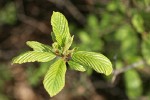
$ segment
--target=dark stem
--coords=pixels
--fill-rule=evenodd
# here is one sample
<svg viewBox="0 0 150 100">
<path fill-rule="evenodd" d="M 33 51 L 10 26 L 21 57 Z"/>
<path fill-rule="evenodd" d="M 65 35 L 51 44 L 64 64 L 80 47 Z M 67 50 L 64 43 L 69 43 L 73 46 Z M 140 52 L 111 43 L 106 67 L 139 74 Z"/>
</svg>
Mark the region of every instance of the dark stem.
<svg viewBox="0 0 150 100">
<path fill-rule="evenodd" d="M 114 83 L 116 79 L 116 77 L 120 74 L 125 72 L 129 70 L 140 66 L 145 64 L 145 62 L 146 61 L 142 60 L 141 61 L 133 63 L 133 64 L 123 67 L 124 68 L 114 70 L 113 73 L 112 81 L 110 82 Z"/>
</svg>

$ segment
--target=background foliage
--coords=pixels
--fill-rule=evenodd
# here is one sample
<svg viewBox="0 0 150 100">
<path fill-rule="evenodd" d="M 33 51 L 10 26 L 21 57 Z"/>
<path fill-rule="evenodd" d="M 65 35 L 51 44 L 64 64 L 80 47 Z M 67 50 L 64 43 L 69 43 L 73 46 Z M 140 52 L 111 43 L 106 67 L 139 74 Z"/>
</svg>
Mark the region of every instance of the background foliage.
<svg viewBox="0 0 150 100">
<path fill-rule="evenodd" d="M 9 0 L 1 0 L 0 3 L 0 72 L 0 100 L 45 100 L 49 99 L 49 95 L 44 90 L 42 82 L 44 74 L 47 70 L 49 64 L 45 63 L 38 64 L 36 63 L 32 64 L 30 63 L 21 65 L 17 65 L 11 66 L 11 59 L 18 54 L 25 51 L 29 50 L 25 44 L 26 41 L 30 40 L 34 40 L 38 41 L 42 43 L 50 44 L 52 43 L 51 38 L 49 35 L 51 31 L 51 27 L 49 21 L 53 10 L 62 12 L 69 20 L 71 34 L 75 35 L 74 43 L 73 46 L 77 46 L 82 50 L 100 52 L 106 55 L 113 62 L 113 66 L 116 71 L 110 77 L 106 77 L 98 74 L 90 69 L 84 73 L 75 72 L 70 69 L 67 73 L 67 81 L 65 89 L 58 95 L 51 99 L 58 100 L 73 100 L 71 99 L 80 100 L 97 100 L 136 99 L 143 99 L 150 100 L 150 73 L 150 11 L 150 0 L 64 0 L 66 1 L 58 0 L 17 0 L 13 1 Z M 130 70 L 124 70 L 119 74 L 114 74 L 121 70 L 130 67 L 130 68 L 135 67 L 133 66 L 137 67 Z"/>
</svg>

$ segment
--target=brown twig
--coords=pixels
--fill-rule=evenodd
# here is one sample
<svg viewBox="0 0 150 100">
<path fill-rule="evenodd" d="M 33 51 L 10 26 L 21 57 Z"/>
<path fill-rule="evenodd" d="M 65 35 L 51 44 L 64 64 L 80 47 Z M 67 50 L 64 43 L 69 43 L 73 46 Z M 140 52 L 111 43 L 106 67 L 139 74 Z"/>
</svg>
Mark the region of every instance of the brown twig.
<svg viewBox="0 0 150 100">
<path fill-rule="evenodd" d="M 25 16 L 24 9 L 24 5 L 22 0 L 16 0 L 15 4 L 16 4 L 17 11 L 17 15 L 18 19 L 19 20 L 24 23 L 28 25 L 32 26 L 32 27 L 37 29 L 43 33 L 45 33 L 49 32 L 49 28 L 45 23 L 38 21 L 33 18 L 26 15 Z"/>
<path fill-rule="evenodd" d="M 18 17 L 18 19 L 22 22 L 31 26 L 38 29 L 39 30 L 43 33 L 45 33 L 49 32 L 49 29 L 47 25 L 46 25 L 42 22 L 40 22 L 36 20 L 31 17 L 27 16 L 23 14 L 19 14 Z"/>
<path fill-rule="evenodd" d="M 53 3 L 62 7 L 65 7 L 74 18 L 75 19 L 80 23 L 83 25 L 84 23 L 85 25 L 86 20 L 85 22 L 85 17 L 84 16 L 72 2 L 68 0 L 62 0 L 64 1 L 60 0 L 48 0 L 48 1 Z"/>
<path fill-rule="evenodd" d="M 133 64 L 127 66 L 120 69 L 117 69 L 113 71 L 112 83 L 114 83 L 116 79 L 116 77 L 120 74 L 129 70 L 140 66 L 145 64 L 145 63 L 142 59 L 141 61 L 133 63 Z"/>
</svg>

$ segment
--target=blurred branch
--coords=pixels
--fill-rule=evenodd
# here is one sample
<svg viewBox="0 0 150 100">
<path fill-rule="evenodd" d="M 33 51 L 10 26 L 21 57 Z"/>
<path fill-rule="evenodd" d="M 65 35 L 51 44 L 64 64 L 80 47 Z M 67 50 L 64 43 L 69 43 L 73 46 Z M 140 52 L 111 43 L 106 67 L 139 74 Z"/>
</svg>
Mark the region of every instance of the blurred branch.
<svg viewBox="0 0 150 100">
<path fill-rule="evenodd" d="M 45 33 L 49 32 L 49 29 L 47 25 L 46 25 L 42 22 L 40 22 L 36 20 L 31 17 L 27 16 L 23 14 L 19 14 L 18 17 L 18 19 L 22 22 L 31 26 L 38 29 L 39 30 L 43 33 Z"/>
<path fill-rule="evenodd" d="M 83 24 L 81 25 L 85 24 L 86 20 L 85 22 L 85 17 L 84 16 L 72 2 L 68 0 L 48 0 L 48 1 L 53 3 L 59 6 L 64 7 L 68 10 L 71 15 L 81 24 Z"/>
<path fill-rule="evenodd" d="M 129 70 L 140 66 L 146 64 L 145 61 L 141 60 L 143 61 L 136 62 L 132 64 L 122 68 L 121 69 L 117 69 L 113 71 L 112 83 L 114 83 L 116 79 L 116 77 L 120 74 L 125 72 Z"/>
<path fill-rule="evenodd" d="M 15 50 L 0 50 L 0 61 L 3 61 L 12 59 L 12 58 L 15 54 L 17 51 Z"/>
<path fill-rule="evenodd" d="M 24 5 L 22 0 L 16 0 L 15 2 L 17 10 L 18 11 L 17 16 L 20 21 L 33 27 L 37 29 L 43 33 L 45 33 L 49 32 L 49 27 L 44 23 L 34 19 L 35 18 L 30 17 L 26 15 L 25 16 L 24 9 Z"/>
</svg>

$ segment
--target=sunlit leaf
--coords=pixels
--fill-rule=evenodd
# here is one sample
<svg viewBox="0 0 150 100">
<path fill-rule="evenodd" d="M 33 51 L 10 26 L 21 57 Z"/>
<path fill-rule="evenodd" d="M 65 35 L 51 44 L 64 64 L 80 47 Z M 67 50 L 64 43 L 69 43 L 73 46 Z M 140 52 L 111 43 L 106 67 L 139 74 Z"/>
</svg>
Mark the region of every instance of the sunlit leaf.
<svg viewBox="0 0 150 100">
<path fill-rule="evenodd" d="M 66 40 L 67 42 L 70 37 L 69 27 L 68 26 L 68 22 L 64 15 L 58 12 L 53 12 L 51 19 L 51 23 L 52 27 L 56 40 L 60 46 L 64 46 L 64 45 L 66 42 Z"/>
<path fill-rule="evenodd" d="M 65 78 L 66 68 L 65 61 L 62 59 L 60 59 L 58 60 L 51 65 L 46 75 L 45 76 L 43 83 L 45 88 L 52 98 L 53 95 L 54 96 L 62 90 L 65 84 Z"/>
<path fill-rule="evenodd" d="M 112 70 L 112 65 L 109 59 L 103 55 L 98 53 L 93 52 L 79 51 L 74 53 L 73 52 L 72 59 L 72 60 L 84 66 L 88 66 L 92 68 L 96 71 L 100 73 L 103 73 L 107 75 L 111 74 L 113 69 Z"/>
<path fill-rule="evenodd" d="M 64 47 L 63 52 L 64 53 L 69 49 L 72 44 L 74 36 L 73 36 L 69 38 L 67 42 L 66 42 Z"/>
<path fill-rule="evenodd" d="M 50 46 L 40 43 L 36 41 L 27 41 L 26 43 L 29 47 L 33 48 L 34 51 L 47 52 L 51 52 L 52 48 Z"/>
<path fill-rule="evenodd" d="M 53 53 L 47 52 L 41 52 L 33 51 L 30 51 L 26 52 L 14 58 L 12 63 L 18 63 L 19 64 L 29 62 L 36 62 L 34 61 L 42 62 L 46 62 L 51 60 L 55 58 L 56 57 Z"/>
<path fill-rule="evenodd" d="M 83 67 L 85 66 L 80 65 L 80 64 L 70 60 L 69 62 L 68 60 L 68 63 L 71 69 L 73 69 L 79 71 L 85 71 L 87 70 Z"/>
</svg>

